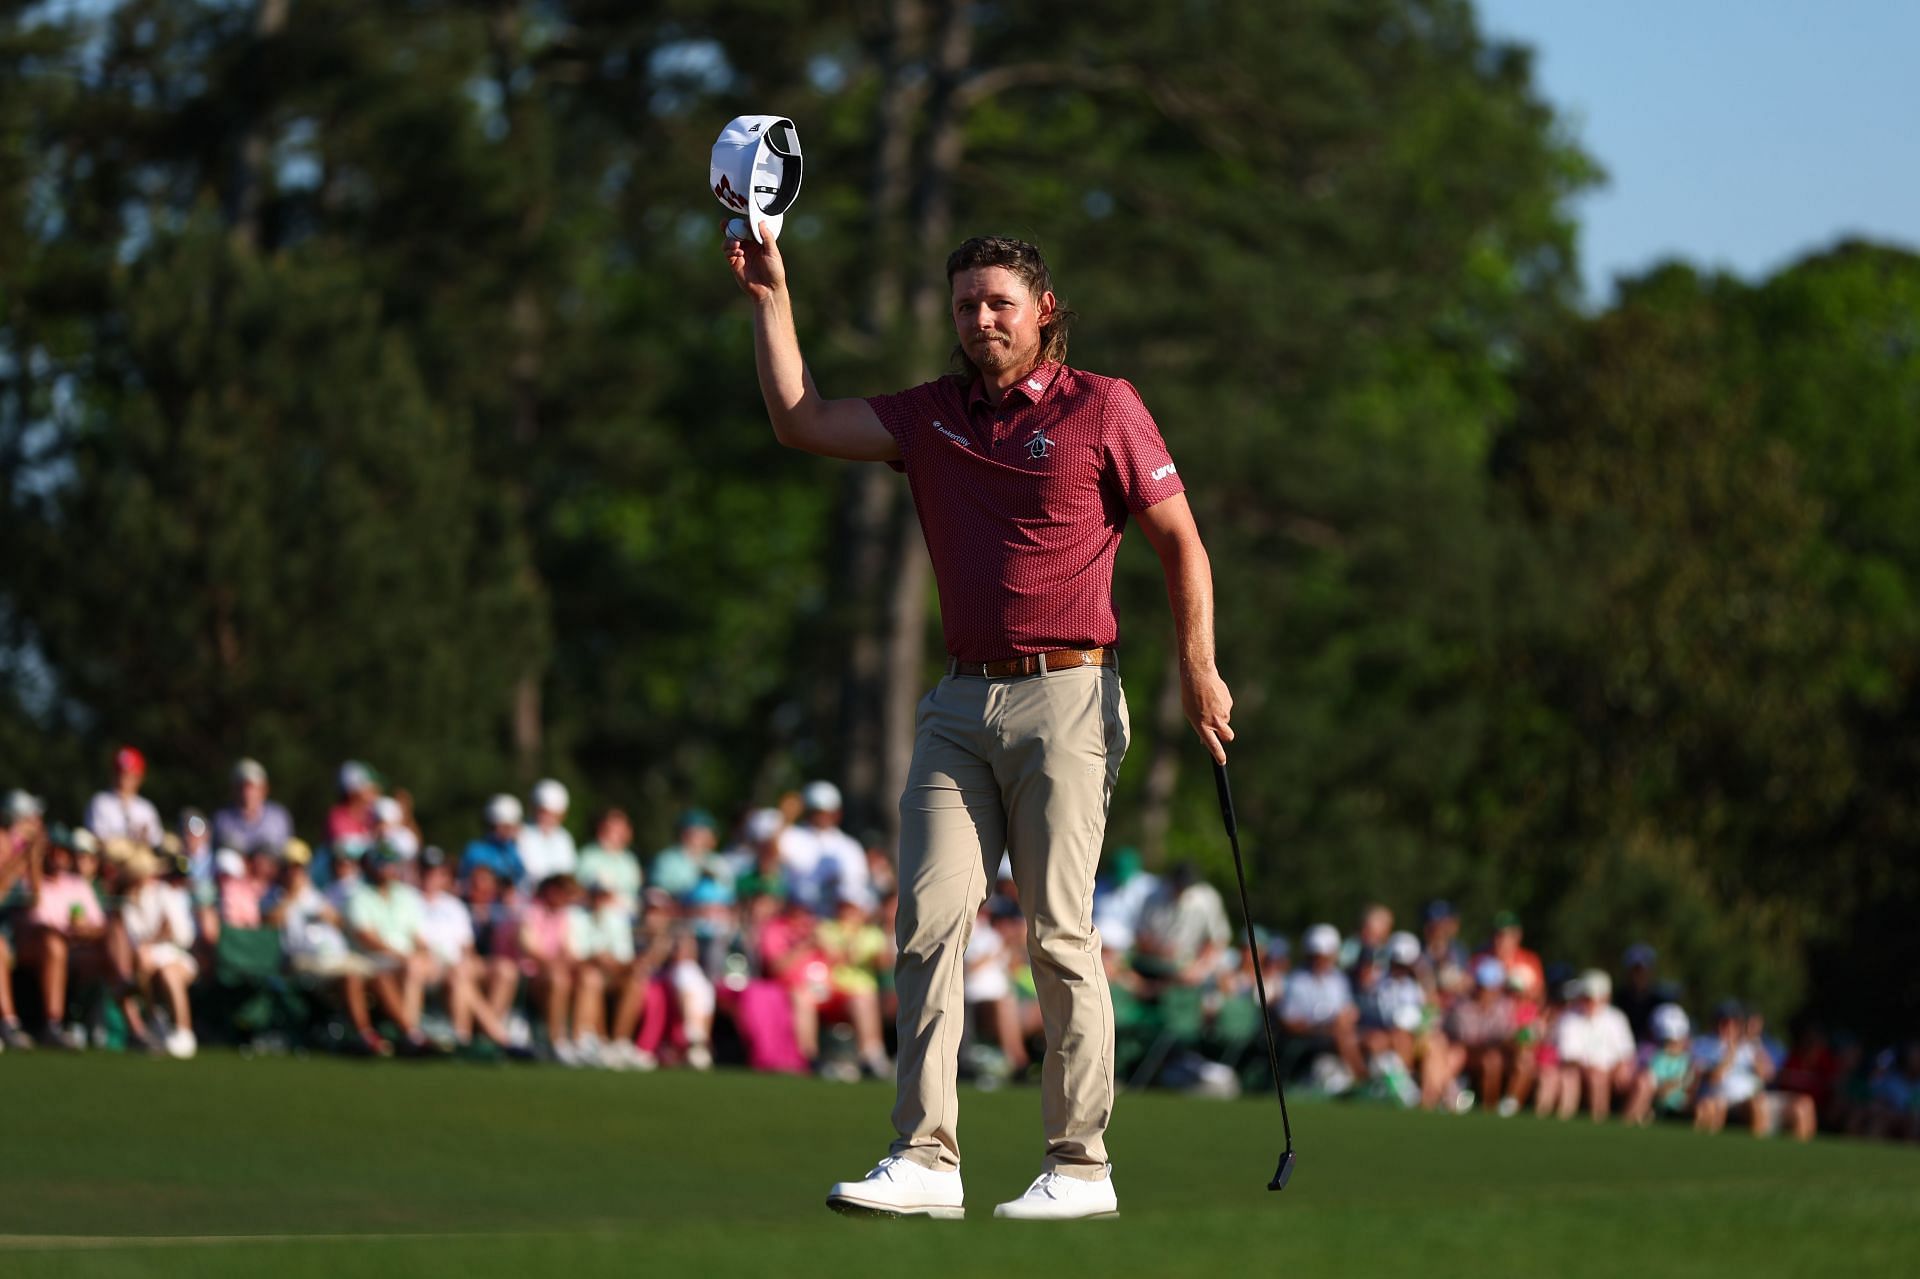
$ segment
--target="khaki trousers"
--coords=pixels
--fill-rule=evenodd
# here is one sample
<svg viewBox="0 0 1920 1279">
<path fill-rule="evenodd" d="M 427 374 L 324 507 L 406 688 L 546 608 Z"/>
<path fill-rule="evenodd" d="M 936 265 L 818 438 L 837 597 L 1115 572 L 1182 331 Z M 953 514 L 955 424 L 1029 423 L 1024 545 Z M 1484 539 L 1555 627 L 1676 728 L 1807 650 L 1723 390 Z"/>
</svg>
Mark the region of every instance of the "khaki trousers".
<svg viewBox="0 0 1920 1279">
<path fill-rule="evenodd" d="M 1008 855 L 1027 924 L 1028 949 L 1046 1032 L 1041 1075 L 1047 1170 L 1098 1179 L 1107 1162 L 1104 1138 L 1114 1097 L 1112 1006 L 1092 917 L 1092 896 L 1110 797 L 1129 739 L 1129 721 L 1117 667 L 1077 667 L 1015 679 L 947 676 L 919 704 L 913 760 L 901 802 L 900 901 L 896 931 L 899 1055 L 894 1152 L 935 1170 L 959 1167 L 957 1073 L 965 1016 L 963 954 L 1003 852 Z"/>
</svg>

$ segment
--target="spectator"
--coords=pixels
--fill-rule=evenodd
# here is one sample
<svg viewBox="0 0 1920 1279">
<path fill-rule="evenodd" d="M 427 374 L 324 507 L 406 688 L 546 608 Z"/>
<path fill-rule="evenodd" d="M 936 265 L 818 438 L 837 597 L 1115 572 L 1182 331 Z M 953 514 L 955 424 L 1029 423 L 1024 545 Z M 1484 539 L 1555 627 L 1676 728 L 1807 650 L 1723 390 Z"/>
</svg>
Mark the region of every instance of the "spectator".
<svg viewBox="0 0 1920 1279">
<path fill-rule="evenodd" d="M 1302 941 L 1309 967 L 1291 973 L 1281 1005 L 1281 1025 L 1297 1043 L 1288 1046 L 1296 1055 L 1313 1055 L 1331 1050 L 1338 1055 L 1350 1081 L 1362 1078 L 1367 1071 L 1356 1034 L 1358 1016 L 1347 975 L 1336 965 L 1341 940 L 1335 927 L 1322 923 L 1308 929 Z"/>
<path fill-rule="evenodd" d="M 476 865 L 467 873 L 465 901 L 471 919 L 475 950 L 483 965 L 482 989 L 493 1014 L 507 1026 L 510 1046 L 517 1048 L 524 1045 L 524 1023 L 514 1020 L 513 1008 L 522 974 L 518 954 L 518 914 L 505 896 L 507 885 L 489 865 Z"/>
<path fill-rule="evenodd" d="M 233 849 L 222 849 L 216 854 L 215 861 L 220 920 L 224 928 L 250 929 L 262 927 L 263 921 L 260 907 L 262 891 L 245 858 Z"/>
<path fill-rule="evenodd" d="M 1414 970 L 1422 952 L 1421 941 L 1408 931 L 1391 933 L 1382 949 L 1386 965 L 1385 973 L 1371 982 L 1358 1002 L 1362 1052 L 1371 1065 L 1390 1056 L 1398 1061 L 1398 1071 L 1388 1062 L 1384 1063 L 1391 1079 L 1413 1078 L 1413 1072 L 1425 1066 L 1419 1089 L 1419 1101 L 1428 1109 L 1437 1104 L 1449 1076 L 1439 1068 L 1451 1058 L 1444 1050 L 1443 1035 L 1430 1025 L 1428 997 Z M 1367 952 L 1362 951 L 1362 963 L 1372 966 Z"/>
<path fill-rule="evenodd" d="M 1366 905 L 1361 913 L 1358 931 L 1343 942 L 1339 965 L 1352 976 L 1364 958 L 1377 974 L 1385 974 L 1389 968 L 1388 942 L 1393 930 L 1394 917 L 1391 909 L 1377 902 Z"/>
<path fill-rule="evenodd" d="M 607 808 L 594 819 L 594 841 L 579 853 L 579 874 L 583 883 L 602 885 L 615 903 L 626 913 L 629 923 L 637 916 L 644 877 L 637 857 L 632 850 L 633 831 L 626 813 L 618 808 Z"/>
<path fill-rule="evenodd" d="M 402 1031 L 404 1049 L 419 1054 L 432 1049 L 421 1027 L 425 985 L 434 965 L 424 943 L 424 903 L 418 890 L 399 879 L 399 858 L 387 849 L 375 848 L 364 856 L 367 881 L 355 891 L 345 912 L 351 943 L 376 964 L 370 983 L 377 1000 L 389 1019 Z"/>
<path fill-rule="evenodd" d="M 1473 964 L 1474 989 L 1471 995 L 1455 1003 L 1445 1016 L 1444 1026 L 1449 1045 L 1449 1077 L 1465 1072 L 1473 1082 L 1483 1107 L 1496 1110 L 1502 1118 L 1518 1113 L 1519 1103 L 1502 1092 L 1513 1072 L 1516 1028 L 1512 1003 L 1506 992 L 1506 972 L 1497 959 L 1485 955 Z"/>
<path fill-rule="evenodd" d="M 869 892 L 876 901 L 897 893 L 898 887 L 896 858 L 878 834 L 870 834 L 862 843 L 865 849 Z"/>
<path fill-rule="evenodd" d="M 1199 986 L 1214 976 L 1232 939 L 1232 928 L 1218 890 L 1201 878 L 1193 864 L 1184 862 L 1176 866 L 1142 913 L 1135 941 L 1135 967 L 1149 978 L 1181 986 Z"/>
<path fill-rule="evenodd" d="M 114 756 L 115 783 L 113 790 L 96 793 L 89 803 L 86 826 L 98 840 L 127 839 L 149 848 L 158 848 L 164 831 L 157 809 L 139 793 L 147 768 L 143 753 L 130 746 L 122 746 Z"/>
<path fill-rule="evenodd" d="M 1471 971 L 1472 963 L 1459 939 L 1459 917 L 1451 903 L 1443 899 L 1432 899 L 1423 910 L 1423 949 L 1417 972 L 1430 994 L 1443 1007 L 1450 1007 L 1455 1000 L 1471 995 L 1474 987 Z"/>
<path fill-rule="evenodd" d="M 1653 1009 L 1648 1018 L 1648 1028 L 1657 1047 L 1636 1078 L 1633 1094 L 1624 1112 L 1625 1122 L 1646 1126 L 1657 1117 L 1681 1118 L 1691 1114 L 1700 1079 L 1692 1055 L 1690 1022 L 1683 1009 L 1673 1003 L 1664 1003 Z"/>
<path fill-rule="evenodd" d="M 470 877 L 476 869 L 485 868 L 498 879 L 504 892 L 517 887 L 526 878 L 524 864 L 519 852 L 519 841 L 522 830 L 522 807 L 513 795 L 497 794 L 487 804 L 484 815 L 489 832 L 467 844 L 460 862 L 461 877 Z"/>
<path fill-rule="evenodd" d="M 1627 948 L 1622 957 L 1623 982 L 1614 1002 L 1625 1016 L 1638 1043 L 1657 1042 L 1651 1023 L 1652 1010 L 1668 1002 L 1656 986 L 1654 972 L 1657 954 L 1653 947 L 1645 943 L 1635 943 Z"/>
<path fill-rule="evenodd" d="M 1842 1078 L 1842 1062 L 1831 1046 L 1824 1028 L 1816 1023 L 1808 1023 L 1802 1028 L 1778 1074 L 1777 1086 L 1785 1090 L 1805 1094 L 1813 1099 L 1816 1113 L 1824 1117 L 1829 1113 Z"/>
<path fill-rule="evenodd" d="M 374 846 L 386 848 L 407 863 L 413 862 L 420 854 L 422 846 L 421 834 L 412 817 L 410 799 L 403 790 L 391 795 L 383 795 L 376 799 L 374 805 L 375 827 L 372 838 Z"/>
<path fill-rule="evenodd" d="M 311 877 L 311 850 L 303 841 L 291 840 L 284 848 L 280 882 L 263 909 L 263 921 L 280 932 L 283 948 L 293 972 L 340 997 L 363 1050 L 378 1056 L 392 1055 L 392 1045 L 377 1033 L 371 1019 L 366 984 L 379 968 L 370 957 L 352 950 L 346 937 L 343 912 L 314 886 Z"/>
<path fill-rule="evenodd" d="M 963 957 L 963 997 L 968 1009 L 969 1031 L 989 1038 L 999 1053 L 1005 1074 L 1018 1075 L 1030 1064 L 1011 975 L 1012 956 L 1024 947 L 1024 922 L 1017 902 L 996 895 L 982 905 Z"/>
<path fill-rule="evenodd" d="M 341 766 L 337 779 L 339 801 L 330 811 L 327 824 L 328 844 L 333 855 L 359 856 L 373 847 L 378 825 L 375 805 L 380 793 L 379 778 L 369 766 L 359 761 L 349 760 Z"/>
<path fill-rule="evenodd" d="M 832 914 L 839 893 L 849 891 L 865 895 L 870 892 L 865 854 L 859 843 L 841 829 L 842 799 L 839 789 L 830 782 L 822 780 L 810 783 L 802 793 L 805 809 L 803 820 L 786 830 L 782 837 L 782 858 L 790 886 L 816 915 Z"/>
<path fill-rule="evenodd" d="M 453 870 L 442 850 L 430 847 L 421 854 L 421 915 L 420 938 L 427 960 L 423 980 L 425 991 L 444 990 L 456 1048 L 471 1049 L 475 1027 L 501 1048 L 512 1048 L 504 1020 L 496 1014 L 484 995 L 485 965 L 476 953 L 472 918 L 465 904 L 452 893 Z"/>
<path fill-rule="evenodd" d="M 210 950 L 217 944 L 220 930 L 218 877 L 210 824 L 198 809 L 188 808 L 181 811 L 178 824 L 179 858 L 185 869 L 186 888 L 193 903 L 197 938 L 200 948 Z"/>
<path fill-rule="evenodd" d="M 1574 997 L 1555 1025 L 1554 1042 L 1560 1062 L 1556 1109 L 1561 1120 L 1572 1118 L 1584 1098 L 1593 1121 L 1602 1122 L 1609 1116 L 1613 1097 L 1628 1095 L 1634 1081 L 1636 1049 L 1632 1032 L 1622 1012 L 1610 1004 L 1611 978 L 1601 970 L 1590 970 L 1579 979 Z"/>
<path fill-rule="evenodd" d="M 712 878 L 731 885 L 731 873 L 715 852 L 717 841 L 717 823 L 705 809 L 693 808 L 682 812 L 676 822 L 676 842 L 656 854 L 647 881 L 678 899 L 684 899 L 703 878 Z"/>
<path fill-rule="evenodd" d="M 16 958 L 15 920 L 32 906 L 30 862 L 41 857 L 44 834 L 40 826 L 40 803 L 24 791 L 12 791 L 5 800 L 4 825 L 0 825 L 0 1049 L 30 1050 L 34 1044 L 21 1025 L 14 1000 L 12 982 Z"/>
<path fill-rule="evenodd" d="M 586 878 L 587 906 L 573 915 L 573 950 L 580 957 L 574 1023 L 578 1050 L 584 1060 L 619 1070 L 652 1070 L 658 1063 L 653 1054 L 641 1052 L 634 1040 L 644 1008 L 651 969 L 639 961 L 634 942 L 634 917 L 605 880 Z M 609 1003 L 613 1006 L 611 1033 L 607 1034 Z"/>
<path fill-rule="evenodd" d="M 1527 988 L 1537 993 L 1547 990 L 1546 973 L 1538 955 L 1522 945 L 1524 933 L 1519 916 L 1508 909 L 1495 914 L 1493 922 L 1494 932 L 1489 949 L 1481 953 L 1499 960 L 1511 983 L 1517 970 L 1527 970 Z"/>
<path fill-rule="evenodd" d="M 739 868 L 735 886 L 738 895 L 743 901 L 759 895 L 783 901 L 789 896 L 789 886 L 781 858 L 782 836 L 787 827 L 783 814 L 776 808 L 761 808 L 749 813 L 743 825 L 743 840 L 749 860 L 744 868 Z"/>
<path fill-rule="evenodd" d="M 591 1065 L 582 1055 L 569 1026 L 580 958 L 573 946 L 579 929 L 574 920 L 576 884 L 571 876 L 561 874 L 542 879 L 520 917 L 517 947 L 531 998 L 546 1027 L 550 1055 L 565 1066 Z"/>
<path fill-rule="evenodd" d="M 200 969 L 191 952 L 195 936 L 189 895 L 160 878 L 161 858 L 150 850 L 138 847 L 123 865 L 126 887 L 119 914 L 127 935 L 138 993 L 157 1014 L 156 986 L 164 990 L 172 1028 L 151 1044 L 177 1059 L 193 1058 L 197 1049 L 188 992 Z M 145 1025 L 130 990 L 124 1000 L 128 1025 L 140 1039 Z"/>
<path fill-rule="evenodd" d="M 886 1054 L 880 1012 L 877 966 L 887 951 L 887 939 L 872 921 L 866 900 L 843 889 L 833 918 L 821 922 L 815 932 L 816 942 L 829 969 L 830 998 L 820 1012 L 825 1019 L 844 1017 L 854 1028 L 861 1072 L 872 1078 L 890 1078 L 892 1068 Z"/>
<path fill-rule="evenodd" d="M 523 867 L 523 876 L 530 886 L 555 875 L 574 876 L 578 870 L 578 857 L 574 838 L 563 824 L 570 805 L 570 796 L 566 786 L 554 779 L 545 779 L 535 785 L 531 794 L 533 818 L 519 833 L 518 850 Z"/>
<path fill-rule="evenodd" d="M 1718 1132 L 1728 1123 L 1745 1123 L 1755 1136 L 1767 1136 L 1785 1122 L 1799 1141 L 1811 1140 L 1818 1125 L 1813 1100 L 1803 1094 L 1768 1089 L 1777 1067 L 1763 1040 L 1764 1020 L 1756 1013 L 1749 1013 L 1736 1002 L 1727 1000 L 1716 1011 L 1716 1039 L 1711 1049 L 1713 1060 L 1704 1080 L 1696 1125 L 1704 1131 Z"/>
<path fill-rule="evenodd" d="M 1139 850 L 1130 846 L 1123 846 L 1114 853 L 1111 875 L 1095 880 L 1094 922 L 1105 946 L 1125 952 L 1133 949 L 1147 904 L 1160 892 L 1159 878 L 1144 871 Z"/>
<path fill-rule="evenodd" d="M 230 848 L 244 855 L 263 849 L 278 855 L 293 836 L 291 819 L 285 807 L 268 799 L 269 787 L 267 770 L 256 759 L 244 758 L 234 765 L 232 776 L 235 798 L 233 805 L 216 811 L 213 821 L 213 842 L 217 847 Z"/>
<path fill-rule="evenodd" d="M 86 1046 L 85 1030 L 76 1026 L 69 1032 L 64 1026 L 70 980 L 95 981 L 107 978 L 113 970 L 107 947 L 107 919 L 93 884 L 76 870 L 76 836 L 42 845 L 40 857 L 30 858 L 28 867 L 30 912 L 21 939 L 21 964 L 38 972 L 45 1023 L 40 1042 L 52 1047 L 78 1050 Z"/>
</svg>

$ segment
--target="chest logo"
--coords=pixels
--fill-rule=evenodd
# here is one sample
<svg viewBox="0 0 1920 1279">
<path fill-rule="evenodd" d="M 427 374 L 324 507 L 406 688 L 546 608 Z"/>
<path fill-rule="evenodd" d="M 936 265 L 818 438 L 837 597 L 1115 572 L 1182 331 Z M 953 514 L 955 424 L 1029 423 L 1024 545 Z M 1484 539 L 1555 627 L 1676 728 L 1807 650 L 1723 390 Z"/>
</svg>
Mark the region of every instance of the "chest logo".
<svg viewBox="0 0 1920 1279">
<path fill-rule="evenodd" d="M 1045 433 L 1044 428 L 1037 432 L 1025 447 L 1029 457 L 1036 460 L 1049 458 L 1053 443 Z"/>
<path fill-rule="evenodd" d="M 971 449 L 971 442 L 964 436 L 944 426 L 940 420 L 933 420 L 932 425 L 935 430 L 947 438 L 959 444 L 963 447 Z"/>
</svg>

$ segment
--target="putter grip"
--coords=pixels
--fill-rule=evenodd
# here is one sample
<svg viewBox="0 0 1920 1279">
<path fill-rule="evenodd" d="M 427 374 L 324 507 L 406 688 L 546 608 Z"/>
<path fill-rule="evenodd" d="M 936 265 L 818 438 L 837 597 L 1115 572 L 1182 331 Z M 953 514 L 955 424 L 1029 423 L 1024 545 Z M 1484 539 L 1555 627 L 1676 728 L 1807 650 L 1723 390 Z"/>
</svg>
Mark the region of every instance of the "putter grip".
<svg viewBox="0 0 1920 1279">
<path fill-rule="evenodd" d="M 1214 767 L 1216 786 L 1225 829 L 1230 838 L 1237 836 L 1237 825 L 1227 772 L 1225 765 L 1216 761 Z"/>
</svg>

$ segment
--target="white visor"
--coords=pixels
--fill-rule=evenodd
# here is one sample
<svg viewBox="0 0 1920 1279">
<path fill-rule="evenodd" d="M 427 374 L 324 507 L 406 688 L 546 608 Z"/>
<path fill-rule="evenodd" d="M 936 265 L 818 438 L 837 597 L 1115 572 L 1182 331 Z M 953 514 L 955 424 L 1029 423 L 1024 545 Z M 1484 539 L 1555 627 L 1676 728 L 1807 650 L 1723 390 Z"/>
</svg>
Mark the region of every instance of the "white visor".
<svg viewBox="0 0 1920 1279">
<path fill-rule="evenodd" d="M 803 164 L 797 132 L 791 120 L 771 115 L 754 115 L 735 118 L 722 131 L 711 153 L 710 182 L 714 195 L 730 213 L 741 215 L 728 229 L 740 239 L 743 228 L 756 242 L 761 241 L 761 223 L 767 223 L 777 237 L 785 215 L 797 196 L 801 184 Z"/>
</svg>

